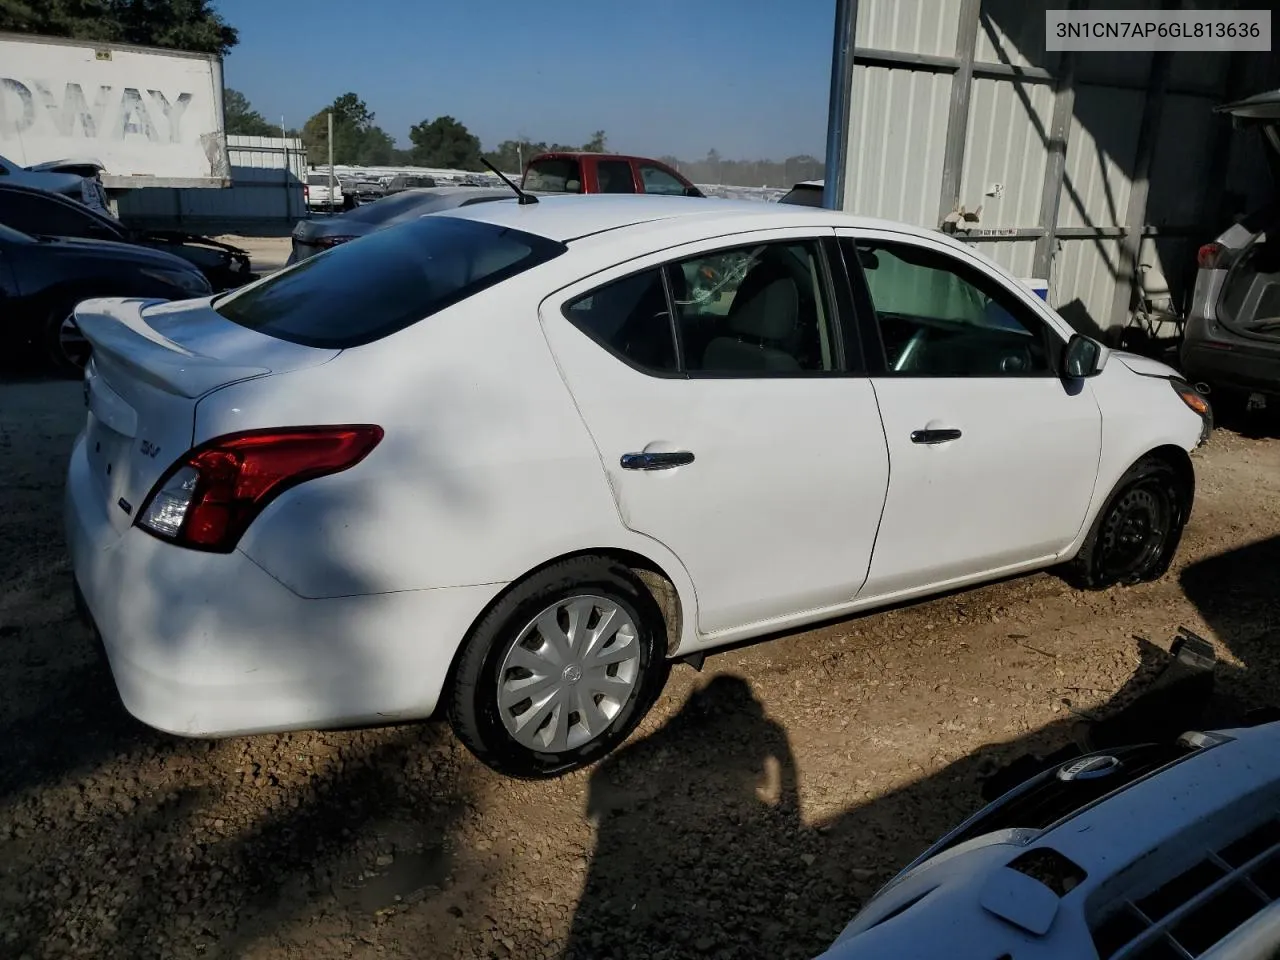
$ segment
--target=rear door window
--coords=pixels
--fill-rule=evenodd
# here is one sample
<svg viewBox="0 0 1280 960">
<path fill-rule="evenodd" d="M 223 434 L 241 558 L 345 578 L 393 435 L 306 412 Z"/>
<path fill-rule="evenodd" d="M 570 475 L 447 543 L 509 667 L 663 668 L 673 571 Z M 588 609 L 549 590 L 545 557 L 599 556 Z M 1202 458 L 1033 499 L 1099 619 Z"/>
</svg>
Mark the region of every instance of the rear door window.
<svg viewBox="0 0 1280 960">
<path fill-rule="evenodd" d="M 376 341 L 500 282 L 562 254 L 567 248 L 561 243 L 500 226 L 446 216 L 418 218 L 337 247 L 216 300 L 213 307 L 228 320 L 279 339 L 314 347 L 341 349 Z"/>
</svg>

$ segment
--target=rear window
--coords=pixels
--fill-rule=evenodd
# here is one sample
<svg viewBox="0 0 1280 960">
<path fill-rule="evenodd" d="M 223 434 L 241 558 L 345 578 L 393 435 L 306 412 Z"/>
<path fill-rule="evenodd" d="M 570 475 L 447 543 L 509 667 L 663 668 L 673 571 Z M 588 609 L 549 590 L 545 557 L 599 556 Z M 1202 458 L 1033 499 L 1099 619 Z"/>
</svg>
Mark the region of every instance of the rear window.
<svg viewBox="0 0 1280 960">
<path fill-rule="evenodd" d="M 524 189 L 536 191 L 582 193 L 582 185 L 580 167 L 577 159 L 567 158 L 549 158 L 532 162 L 527 171 L 523 185 Z"/>
<path fill-rule="evenodd" d="M 421 206 L 425 212 L 438 201 L 438 195 L 427 195 L 411 193 L 399 193 L 382 198 L 372 203 L 360 206 L 349 212 L 342 215 L 342 219 L 361 222 L 382 223 Z"/>
<path fill-rule="evenodd" d="M 328 186 L 330 181 L 327 175 L 309 175 L 307 179 L 307 184 L 310 186 Z M 335 178 L 335 183 L 336 185 L 339 181 Z"/>
<path fill-rule="evenodd" d="M 781 198 L 779 202 L 784 203 L 817 207 L 822 207 L 824 188 L 814 185 L 798 185 Z"/>
<path fill-rule="evenodd" d="M 276 338 L 304 345 L 332 349 L 352 347 L 381 339 L 495 284 L 558 256 L 567 248 L 560 243 L 504 227 L 446 216 L 416 219 L 339 246 L 216 300 L 213 307 L 226 319 Z"/>
</svg>

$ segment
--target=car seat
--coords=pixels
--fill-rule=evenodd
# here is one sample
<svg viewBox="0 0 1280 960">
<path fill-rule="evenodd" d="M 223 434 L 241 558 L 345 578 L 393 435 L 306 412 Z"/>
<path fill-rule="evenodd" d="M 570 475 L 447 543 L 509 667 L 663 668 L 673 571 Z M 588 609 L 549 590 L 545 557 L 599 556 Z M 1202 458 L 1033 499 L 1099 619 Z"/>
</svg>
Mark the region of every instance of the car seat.
<svg viewBox="0 0 1280 960">
<path fill-rule="evenodd" d="M 710 340 L 703 355 L 703 369 L 709 371 L 795 371 L 803 368 L 795 353 L 795 344 L 801 313 L 800 295 L 797 283 L 786 265 L 768 252 L 748 271 L 737 291 L 724 324 L 724 333 Z"/>
</svg>

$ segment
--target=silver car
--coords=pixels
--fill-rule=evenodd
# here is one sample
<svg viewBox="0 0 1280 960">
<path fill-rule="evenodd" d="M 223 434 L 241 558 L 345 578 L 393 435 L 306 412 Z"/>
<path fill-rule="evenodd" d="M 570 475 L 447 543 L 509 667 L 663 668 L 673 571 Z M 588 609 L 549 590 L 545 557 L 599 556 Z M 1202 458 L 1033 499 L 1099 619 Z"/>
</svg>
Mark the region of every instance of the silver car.
<svg viewBox="0 0 1280 960">
<path fill-rule="evenodd" d="M 487 188 L 436 187 L 405 190 L 329 218 L 299 221 L 292 234 L 292 249 L 287 264 L 295 263 L 338 245 L 393 225 L 435 212 L 487 201 L 511 198 L 512 194 L 505 189 Z"/>
<path fill-rule="evenodd" d="M 1198 271 L 1181 350 L 1181 364 L 1189 378 L 1210 385 L 1215 406 L 1220 410 L 1260 393 L 1270 406 L 1280 406 L 1280 233 L 1280 202 L 1274 202 L 1242 218 L 1198 251 Z M 1274 185 L 1280 185 L 1280 89 L 1216 108 L 1232 116 L 1238 125 L 1254 127 L 1264 140 Z"/>
</svg>

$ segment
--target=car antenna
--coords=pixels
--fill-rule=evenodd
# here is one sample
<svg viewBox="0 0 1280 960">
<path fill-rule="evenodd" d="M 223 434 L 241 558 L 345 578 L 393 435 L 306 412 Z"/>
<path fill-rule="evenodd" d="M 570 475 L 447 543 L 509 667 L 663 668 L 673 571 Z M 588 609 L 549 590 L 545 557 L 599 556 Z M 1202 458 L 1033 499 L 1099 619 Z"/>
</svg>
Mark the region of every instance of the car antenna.
<svg viewBox="0 0 1280 960">
<path fill-rule="evenodd" d="M 539 202 L 537 197 L 524 191 L 509 178 L 498 170 L 494 165 L 485 158 L 481 157 L 481 161 L 487 168 L 501 179 L 514 191 L 517 196 L 519 205 L 530 204 Z"/>
</svg>

